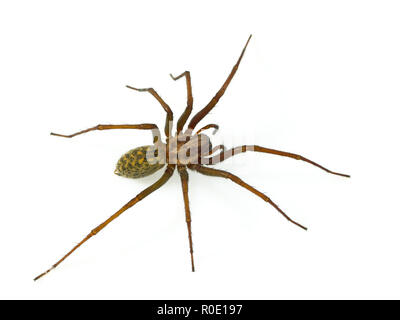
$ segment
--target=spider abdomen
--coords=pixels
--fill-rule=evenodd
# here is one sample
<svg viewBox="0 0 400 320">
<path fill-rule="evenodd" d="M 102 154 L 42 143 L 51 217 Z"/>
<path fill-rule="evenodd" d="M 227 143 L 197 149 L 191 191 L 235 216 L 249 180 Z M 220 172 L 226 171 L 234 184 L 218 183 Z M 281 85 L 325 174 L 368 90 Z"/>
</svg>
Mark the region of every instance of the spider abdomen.
<svg viewBox="0 0 400 320">
<path fill-rule="evenodd" d="M 122 155 L 117 164 L 114 173 L 120 176 L 131 178 L 139 178 L 147 176 L 152 174 L 163 167 L 164 163 L 159 162 L 158 156 L 158 152 L 154 146 L 143 146 L 133 149 Z"/>
</svg>

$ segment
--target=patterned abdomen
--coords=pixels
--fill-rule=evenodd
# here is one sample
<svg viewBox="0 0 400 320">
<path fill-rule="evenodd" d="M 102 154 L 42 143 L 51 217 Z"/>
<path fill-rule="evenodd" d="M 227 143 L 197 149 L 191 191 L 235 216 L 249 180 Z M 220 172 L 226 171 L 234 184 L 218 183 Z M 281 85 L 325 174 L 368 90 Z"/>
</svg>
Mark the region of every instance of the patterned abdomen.
<svg viewBox="0 0 400 320">
<path fill-rule="evenodd" d="M 116 166 L 115 174 L 126 177 L 131 178 L 139 178 L 144 177 L 150 175 L 158 170 L 164 166 L 164 164 L 158 162 L 158 152 L 154 146 L 143 146 L 129 151 L 122 156 L 119 160 Z"/>
</svg>

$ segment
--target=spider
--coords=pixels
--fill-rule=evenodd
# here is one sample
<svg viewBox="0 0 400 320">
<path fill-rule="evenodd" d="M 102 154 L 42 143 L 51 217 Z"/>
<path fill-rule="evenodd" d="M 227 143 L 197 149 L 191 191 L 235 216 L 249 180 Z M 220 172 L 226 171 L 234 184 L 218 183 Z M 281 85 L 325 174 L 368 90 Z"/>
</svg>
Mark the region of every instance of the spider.
<svg viewBox="0 0 400 320">
<path fill-rule="evenodd" d="M 196 132 L 194 130 L 197 125 L 216 105 L 227 89 L 237 70 L 252 36 L 250 35 L 237 61 L 229 75 L 220 89 L 207 105 L 192 117 L 186 129 L 184 127 L 192 112 L 193 102 L 190 71 L 186 71 L 175 77 L 170 73 L 171 78 L 175 81 L 184 77 L 186 81 L 187 95 L 187 106 L 177 122 L 175 136 L 171 135 L 173 123 L 173 113 L 170 107 L 153 88 L 140 89 L 130 86 L 126 86 L 134 90 L 151 94 L 160 104 L 166 113 L 166 120 L 164 130 L 166 139 L 164 144 L 161 139 L 161 134 L 157 125 L 148 123 L 140 124 L 124 124 L 120 125 L 102 124 L 68 135 L 53 133 L 51 135 L 68 138 L 96 130 L 127 129 L 152 130 L 153 145 L 143 146 L 129 151 L 119 159 L 114 174 L 130 178 L 138 178 L 150 175 L 166 166 L 164 173 L 157 181 L 145 189 L 92 231 L 49 269 L 36 277 L 35 281 L 42 277 L 55 268 L 83 244 L 99 232 L 124 212 L 164 185 L 170 178 L 176 169 L 180 175 L 185 211 L 191 261 L 191 271 L 195 271 L 191 225 L 191 215 L 189 206 L 188 187 L 189 174 L 186 168 L 208 176 L 227 178 L 258 196 L 273 207 L 290 222 L 307 231 L 307 228 L 292 219 L 287 215 L 267 196 L 245 182 L 235 175 L 229 172 L 204 166 L 219 163 L 235 155 L 249 151 L 272 154 L 304 161 L 309 163 L 331 174 L 347 177 L 350 175 L 334 172 L 300 155 L 283 151 L 276 150 L 254 145 L 245 145 L 226 150 L 225 145 L 219 145 L 213 148 L 210 138 L 202 132 L 213 127 L 215 133 L 219 127 L 215 124 L 206 125 Z"/>
</svg>

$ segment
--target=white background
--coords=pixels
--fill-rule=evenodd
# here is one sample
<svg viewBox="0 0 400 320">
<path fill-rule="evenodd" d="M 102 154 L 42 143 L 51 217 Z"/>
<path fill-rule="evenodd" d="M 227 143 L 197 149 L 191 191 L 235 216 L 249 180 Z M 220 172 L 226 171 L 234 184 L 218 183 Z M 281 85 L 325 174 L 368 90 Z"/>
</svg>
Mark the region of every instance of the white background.
<svg viewBox="0 0 400 320">
<path fill-rule="evenodd" d="M 400 29 L 400 4 L 395 1 L 7 1 L 0 4 L 1 207 L 0 232 L 0 298 L 98 298 L 159 299 L 400 298 L 399 253 L 400 232 L 399 187 Z M 125 84 L 141 87 L 154 87 L 171 106 L 177 119 L 186 105 L 185 80 L 173 82 L 167 74 L 191 70 L 196 112 L 205 105 L 225 80 L 250 33 L 253 37 L 237 74 L 218 106 L 201 124 L 218 123 L 221 129 L 213 138 L 216 144 L 223 141 L 228 145 L 252 143 L 301 154 L 334 170 L 351 174 L 351 180 L 331 175 L 306 163 L 266 154 L 245 154 L 217 166 L 230 171 L 268 195 L 293 218 L 309 227 L 306 232 L 289 223 L 268 204 L 230 181 L 191 173 L 189 186 L 197 273 L 191 273 L 181 185 L 177 174 L 161 189 L 129 210 L 81 248 L 55 270 L 36 283 L 32 279 L 50 266 L 91 230 L 160 176 L 162 171 L 141 180 L 124 179 L 113 174 L 114 166 L 120 155 L 134 147 L 151 143 L 151 133 L 141 131 L 123 131 L 93 132 L 70 140 L 51 136 L 49 132 L 70 133 L 101 123 L 132 123 L 155 122 L 162 126 L 166 115 L 150 95 L 126 89 Z"/>
</svg>

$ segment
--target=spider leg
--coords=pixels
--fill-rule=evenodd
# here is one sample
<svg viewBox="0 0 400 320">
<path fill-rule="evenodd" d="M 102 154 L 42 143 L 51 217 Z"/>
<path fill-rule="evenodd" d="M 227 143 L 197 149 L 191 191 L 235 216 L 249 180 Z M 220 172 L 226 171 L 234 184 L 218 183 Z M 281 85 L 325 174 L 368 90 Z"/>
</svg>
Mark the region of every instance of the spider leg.
<svg viewBox="0 0 400 320">
<path fill-rule="evenodd" d="M 191 217 L 189 204 L 188 191 L 188 184 L 189 176 L 185 166 L 179 165 L 178 167 L 178 171 L 180 175 L 181 179 L 182 189 L 185 207 L 186 223 L 187 223 L 188 235 L 190 252 L 191 258 L 192 272 L 196 271 L 195 270 L 193 254 L 193 244 L 192 240 L 191 223 Z"/>
<path fill-rule="evenodd" d="M 177 134 L 179 134 L 182 130 L 184 126 L 192 111 L 193 105 L 193 99 L 192 92 L 191 79 L 190 72 L 186 71 L 179 75 L 180 76 L 174 77 L 171 73 L 170 75 L 172 79 L 176 81 L 177 80 L 184 76 L 185 76 L 186 80 L 187 94 L 187 105 L 184 111 L 180 117 L 177 123 Z"/>
<path fill-rule="evenodd" d="M 138 194 L 137 196 L 127 203 L 120 209 L 110 217 L 94 229 L 82 240 L 70 251 L 65 255 L 49 269 L 35 278 L 35 281 L 42 277 L 54 269 L 85 242 L 98 233 L 111 222 L 119 216 L 128 209 L 133 206 L 140 201 L 150 194 L 158 189 L 167 182 L 172 175 L 174 171 L 175 167 L 174 165 L 169 165 L 164 173 L 160 179 L 150 186 Z"/>
<path fill-rule="evenodd" d="M 218 145 L 214 147 L 213 148 L 209 153 L 209 155 L 211 155 L 215 153 L 216 151 L 221 150 L 221 152 L 226 150 L 226 148 L 223 144 L 219 144 L 221 145 Z"/>
<path fill-rule="evenodd" d="M 228 77 L 220 89 L 207 105 L 195 115 L 194 116 L 191 120 L 188 126 L 188 129 L 194 129 L 197 124 L 213 109 L 225 92 L 236 72 L 238 68 L 242 58 L 244 54 L 248 44 L 251 38 L 251 34 L 248 39 L 244 48 L 243 49 L 239 58 Z"/>
<path fill-rule="evenodd" d="M 288 157 L 298 160 L 301 160 L 309 163 L 327 172 L 332 174 L 350 178 L 350 175 L 334 172 L 322 166 L 317 163 L 297 154 L 287 152 L 266 148 L 260 146 L 254 145 L 243 145 L 230 149 L 211 158 L 208 158 L 208 163 L 205 163 L 211 165 L 219 163 L 235 155 L 249 151 L 273 154 L 281 156 Z"/>
<path fill-rule="evenodd" d="M 210 156 L 214 154 L 215 152 L 220 151 L 219 155 L 220 154 L 223 153 L 226 149 L 225 145 L 221 144 L 211 148 L 213 149 L 209 151 L 208 156 Z M 198 164 L 208 164 L 210 158 L 207 158 L 200 155 L 198 158 Z M 216 158 L 216 155 L 215 156 Z"/>
<path fill-rule="evenodd" d="M 219 127 L 217 124 L 210 124 L 208 125 L 207 125 L 203 127 L 196 132 L 196 134 L 200 134 L 199 133 L 210 128 L 214 128 L 215 129 L 213 133 L 214 134 L 218 131 Z"/>
<path fill-rule="evenodd" d="M 269 203 L 278 211 L 289 221 L 294 224 L 306 230 L 307 228 L 298 223 L 293 220 L 288 216 L 268 197 L 264 194 L 259 191 L 246 183 L 238 177 L 226 171 L 219 170 L 199 165 L 189 165 L 188 167 L 193 170 L 197 171 L 205 175 L 221 177 L 229 179 L 234 182 L 246 189 L 255 194 L 261 198 L 265 201 Z"/>
<path fill-rule="evenodd" d="M 72 137 L 92 131 L 99 130 L 121 129 L 133 129 L 152 130 L 153 136 L 153 140 L 154 142 L 162 140 L 161 139 L 161 135 L 159 129 L 156 124 L 134 124 L 112 125 L 108 125 L 100 124 L 96 126 L 88 129 L 87 129 L 68 135 L 59 134 L 51 132 L 50 134 L 56 136 L 68 138 L 72 138 Z"/>
<path fill-rule="evenodd" d="M 149 92 L 161 105 L 166 112 L 167 113 L 166 117 L 165 130 L 164 130 L 167 137 L 169 138 L 171 133 L 173 117 L 173 113 L 169 106 L 158 94 L 153 88 L 136 88 L 128 85 L 125 87 L 141 92 Z"/>
</svg>

